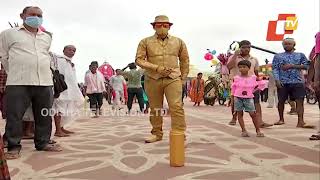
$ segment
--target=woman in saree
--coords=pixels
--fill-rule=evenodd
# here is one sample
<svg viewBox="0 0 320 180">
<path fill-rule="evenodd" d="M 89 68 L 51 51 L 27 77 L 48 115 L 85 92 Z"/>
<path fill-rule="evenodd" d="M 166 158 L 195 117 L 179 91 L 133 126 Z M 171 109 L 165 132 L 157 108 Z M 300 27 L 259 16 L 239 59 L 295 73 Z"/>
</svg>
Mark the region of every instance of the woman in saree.
<svg viewBox="0 0 320 180">
<path fill-rule="evenodd" d="M 191 82 L 190 97 L 192 102 L 194 102 L 194 106 L 200 106 L 200 103 L 203 101 L 204 97 L 204 84 L 205 84 L 203 79 L 202 78 L 203 74 L 202 73 L 198 73 L 197 76 L 197 78 L 194 78 Z"/>
</svg>

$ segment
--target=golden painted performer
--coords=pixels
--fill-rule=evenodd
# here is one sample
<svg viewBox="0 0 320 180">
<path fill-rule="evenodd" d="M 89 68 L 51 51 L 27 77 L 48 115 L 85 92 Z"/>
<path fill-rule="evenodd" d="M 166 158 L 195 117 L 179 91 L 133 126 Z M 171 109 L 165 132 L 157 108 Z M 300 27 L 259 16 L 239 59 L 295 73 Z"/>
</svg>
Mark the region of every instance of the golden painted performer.
<svg viewBox="0 0 320 180">
<path fill-rule="evenodd" d="M 186 45 L 181 39 L 170 35 L 168 33 L 172 25 L 167 16 L 161 15 L 155 17 L 155 21 L 151 24 L 156 32 L 154 35 L 141 40 L 138 46 L 136 57 L 136 64 L 145 69 L 145 87 L 147 95 L 148 96 L 151 110 L 150 115 L 150 120 L 152 127 L 151 136 L 144 141 L 147 143 L 151 143 L 162 140 L 163 133 L 162 129 L 163 119 L 161 115 L 161 108 L 163 108 L 163 104 L 164 94 L 168 102 L 171 118 L 171 126 L 173 131 L 179 131 L 184 133 L 186 127 L 184 111 L 181 99 L 182 97 L 182 86 L 185 82 L 189 71 L 189 57 Z"/>
</svg>

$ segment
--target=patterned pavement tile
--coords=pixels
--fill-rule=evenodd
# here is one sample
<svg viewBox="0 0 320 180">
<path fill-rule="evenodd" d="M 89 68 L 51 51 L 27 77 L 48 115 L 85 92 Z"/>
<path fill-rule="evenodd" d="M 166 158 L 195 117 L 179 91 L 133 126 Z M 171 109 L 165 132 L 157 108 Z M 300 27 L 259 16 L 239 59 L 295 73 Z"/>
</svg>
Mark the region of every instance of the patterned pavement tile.
<svg viewBox="0 0 320 180">
<path fill-rule="evenodd" d="M 256 180 L 263 179 L 318 180 L 320 176 L 320 149 L 319 142 L 309 141 L 308 137 L 317 130 L 295 128 L 297 117 L 286 115 L 286 125 L 279 127 L 263 128 L 266 138 L 256 138 L 251 120 L 245 114 L 245 121 L 251 137 L 243 139 L 240 135 L 240 127 L 227 125 L 231 117 L 229 109 L 223 106 L 205 106 L 194 108 L 188 101 L 185 105 L 187 120 L 187 139 L 185 143 L 186 155 L 185 167 L 175 168 L 169 166 L 169 146 L 168 135 L 170 128 L 170 117 L 164 118 L 164 133 L 163 141 L 150 144 L 144 144 L 143 139 L 150 133 L 150 125 L 147 117 L 130 117 L 125 115 L 118 117 L 102 117 L 95 119 L 84 117 L 73 124 L 71 129 L 77 132 L 70 137 L 55 139 L 63 146 L 64 151 L 60 153 L 38 152 L 34 150 L 32 140 L 23 140 L 22 158 L 8 162 L 13 179 L 22 180 L 101 180 L 109 179 L 116 180 L 162 180 L 166 179 L 173 180 L 212 180 L 249 179 Z M 316 106 L 306 105 L 306 122 L 315 125 L 319 124 L 319 111 Z M 276 109 L 267 109 L 263 103 L 263 115 L 265 121 L 271 123 L 277 121 L 277 114 Z M 3 133 L 4 122 L 0 122 L 0 126 Z M 110 108 L 105 105 L 105 109 Z"/>
</svg>

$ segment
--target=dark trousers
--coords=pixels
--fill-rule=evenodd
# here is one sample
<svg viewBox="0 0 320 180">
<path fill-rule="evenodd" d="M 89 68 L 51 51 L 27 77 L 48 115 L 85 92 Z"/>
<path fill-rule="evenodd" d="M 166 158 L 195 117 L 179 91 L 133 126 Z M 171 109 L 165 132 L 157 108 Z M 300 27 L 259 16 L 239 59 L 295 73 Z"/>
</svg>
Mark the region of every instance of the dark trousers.
<svg viewBox="0 0 320 180">
<path fill-rule="evenodd" d="M 260 92 L 261 102 L 267 102 L 268 98 L 268 88 L 264 89 L 264 90 Z"/>
<path fill-rule="evenodd" d="M 185 97 L 187 93 L 187 89 L 186 89 L 185 85 L 183 85 L 182 90 L 182 103 L 183 101 L 183 100 Z"/>
<path fill-rule="evenodd" d="M 133 100 L 135 96 L 138 100 L 139 106 L 140 107 L 140 111 L 143 112 L 144 106 L 143 92 L 143 88 L 128 88 L 128 100 L 127 105 L 129 112 L 132 108 Z"/>
<path fill-rule="evenodd" d="M 150 105 L 148 101 L 146 103 L 145 101 L 146 107 L 145 109 L 148 110 L 150 107 Z"/>
<path fill-rule="evenodd" d="M 10 85 L 6 87 L 6 96 L 7 116 L 7 120 L 5 130 L 6 137 L 8 142 L 8 151 L 21 149 L 21 144 L 20 144 L 23 133 L 22 123 L 23 121 L 22 119 L 26 110 L 32 102 L 32 107 L 34 115 L 35 127 L 34 141 L 36 150 L 42 150 L 49 142 L 51 136 L 52 126 L 52 118 L 50 113 L 53 103 L 53 90 L 52 86 L 22 86 L 18 85 L 12 86 Z"/>
<path fill-rule="evenodd" d="M 90 103 L 90 108 L 93 112 L 97 112 L 95 111 L 100 110 L 103 104 L 103 93 L 94 93 L 92 94 L 88 94 L 89 99 Z"/>
<path fill-rule="evenodd" d="M 2 119 L 6 119 L 6 110 L 5 97 L 5 93 L 0 93 L 0 110 L 2 114 Z"/>
</svg>

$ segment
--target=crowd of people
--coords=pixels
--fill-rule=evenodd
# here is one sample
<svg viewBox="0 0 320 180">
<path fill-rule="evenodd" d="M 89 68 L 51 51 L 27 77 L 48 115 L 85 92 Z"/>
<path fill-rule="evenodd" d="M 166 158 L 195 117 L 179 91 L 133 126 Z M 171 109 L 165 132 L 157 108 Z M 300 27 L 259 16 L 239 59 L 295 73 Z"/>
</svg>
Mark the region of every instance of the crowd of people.
<svg viewBox="0 0 320 180">
<path fill-rule="evenodd" d="M 122 69 L 116 69 L 112 76 L 106 77 L 99 69 L 98 62 L 92 61 L 85 75 L 84 84 L 78 85 L 73 56 L 77 53 L 74 45 L 64 45 L 62 56 L 49 51 L 52 39 L 52 34 L 40 28 L 42 23 L 42 10 L 37 7 L 25 7 L 20 16 L 23 20 L 23 25 L 3 31 L 0 35 L 0 56 L 1 60 L 0 81 L 0 93 L 2 118 L 6 120 L 5 133 L 1 142 L 0 152 L 1 168 L 0 179 L 10 179 L 5 159 L 16 159 L 20 157 L 22 138 L 33 138 L 36 150 L 60 152 L 63 148 L 56 142 L 51 140 L 52 120 L 54 120 L 56 128 L 54 135 L 58 137 L 66 137 L 75 133 L 66 129 L 69 124 L 80 117 L 85 97 L 89 98 L 91 113 L 94 118 L 103 115 L 103 97 L 112 97 L 112 110 L 123 110 L 122 104 L 127 104 L 127 113 L 131 114 L 133 102 L 137 99 L 140 113 L 148 113 L 150 108 L 150 120 L 152 127 L 151 136 L 146 139 L 145 143 L 151 143 L 162 140 L 163 133 L 162 128 L 163 118 L 157 111 L 163 108 L 164 96 L 169 105 L 173 131 L 184 133 L 186 128 L 185 116 L 183 106 L 183 98 L 189 96 L 194 106 L 199 106 L 203 100 L 208 101 L 208 97 L 212 97 L 210 101 L 216 101 L 220 86 L 224 89 L 230 89 L 230 106 L 232 118 L 229 124 L 234 125 L 239 122 L 241 129 L 241 136 L 246 138 L 250 135 L 245 127 L 243 113 L 248 112 L 256 129 L 256 137 L 265 137 L 260 129 L 272 126 L 285 124 L 283 113 L 286 101 L 295 102 L 294 107 L 298 116 L 297 128 L 315 128 L 305 123 L 304 115 L 305 80 L 302 74 L 302 70 L 308 71 L 307 86 L 315 91 L 319 101 L 320 93 L 320 67 L 319 63 L 320 43 L 320 32 L 316 36 L 316 44 L 308 60 L 303 53 L 295 52 L 295 40 L 291 38 L 284 39 L 282 43 L 285 52 L 275 55 L 272 64 L 272 74 L 269 75 L 269 79 L 260 79 L 258 74 L 259 66 L 258 59 L 250 55 L 251 43 L 245 39 L 239 43 L 240 49 L 236 50 L 229 58 L 221 80 L 210 77 L 209 82 L 203 80 L 201 72 L 193 80 L 187 81 L 189 70 L 189 57 L 186 45 L 181 39 L 170 35 L 168 32 L 173 24 L 168 17 L 163 15 L 157 16 L 151 24 L 156 33 L 140 41 L 138 47 L 135 61 Z M 277 106 L 280 120 L 272 124 L 265 123 L 262 118 L 261 101 L 265 101 L 269 99 L 269 108 Z M 52 80 L 52 73 L 58 71 L 68 88 L 60 93 L 52 91 L 57 79 Z M 311 137 L 312 140 L 320 140 L 320 134 L 316 134 Z M 44 113 L 43 110 L 51 110 L 55 113 Z M 7 153 L 3 151 L 4 144 L 7 148 Z M 264 96 L 268 93 L 268 98 Z"/>
<path fill-rule="evenodd" d="M 227 66 L 229 71 L 228 76 L 231 92 L 230 102 L 232 119 L 228 124 L 235 125 L 238 121 L 242 129 L 242 136 L 248 137 L 248 134 L 244 127 L 243 120 L 243 111 L 249 113 L 255 125 L 258 137 L 264 137 L 258 128 L 263 128 L 270 127 L 274 125 L 281 125 L 285 124 L 284 119 L 284 107 L 287 102 L 292 109 L 287 113 L 292 115 L 297 114 L 298 118 L 297 127 L 302 128 L 314 128 L 314 126 L 306 124 L 304 120 L 304 102 L 306 94 L 306 88 L 311 89 L 316 95 L 317 100 L 319 105 L 319 87 L 317 83 L 319 67 L 317 63 L 317 58 L 319 58 L 320 34 L 319 31 L 316 36 L 316 45 L 312 50 L 308 59 L 303 53 L 295 52 L 296 41 L 292 38 L 285 38 L 282 43 L 284 49 L 283 53 L 276 54 L 272 62 L 272 72 L 268 74 L 268 78 L 264 77 L 259 77 L 259 60 L 250 55 L 250 51 L 251 43 L 246 40 L 239 42 L 240 49 L 235 51 L 235 53 L 228 58 Z M 210 91 L 210 89 L 218 89 L 219 83 L 223 84 L 221 79 L 210 81 L 217 82 L 207 90 L 205 90 L 205 83 L 202 79 L 202 73 L 199 73 L 197 77 L 191 80 L 189 93 L 191 100 L 195 106 L 200 104 Z M 261 102 L 268 102 L 267 108 L 277 107 L 279 114 L 279 120 L 273 124 L 265 123 L 262 119 Z M 309 139 L 314 140 L 320 140 L 319 134 L 315 134 Z M 219 96 L 217 90 L 214 90 L 213 96 Z"/>
<path fill-rule="evenodd" d="M 144 69 L 138 69 L 135 63 L 128 64 L 125 68 L 121 69 L 116 69 L 112 75 L 107 75 L 99 70 L 97 61 L 92 61 L 85 76 L 84 84 L 80 85 L 79 86 L 84 97 L 89 96 L 90 108 L 95 118 L 103 115 L 102 104 L 103 106 L 103 98 L 106 98 L 107 102 L 109 97 L 111 98 L 112 109 L 118 111 L 123 109 L 122 105 L 126 105 L 128 110 L 127 114 L 131 113 L 133 103 L 138 101 L 139 107 L 138 112 L 143 113 L 147 113 L 149 108 L 148 107 L 148 99 L 145 92 L 144 87 Z M 130 71 L 125 71 L 128 67 Z M 112 68 L 111 64 L 109 68 Z"/>
<path fill-rule="evenodd" d="M 249 113 L 255 125 L 257 133 L 257 137 L 264 137 L 263 133 L 261 133 L 259 128 L 263 128 L 270 127 L 274 125 L 281 125 L 285 124 L 284 117 L 284 107 L 287 102 L 292 109 L 287 113 L 292 115 L 297 114 L 298 118 L 297 127 L 302 128 L 315 128 L 315 126 L 306 124 L 304 120 L 304 101 L 306 94 L 306 88 L 311 89 L 315 94 L 320 108 L 319 100 L 320 96 L 319 85 L 317 82 L 319 78 L 319 67 L 318 63 L 320 50 L 320 31 L 316 36 L 316 43 L 310 54 L 309 59 L 302 53 L 295 52 L 296 41 L 292 38 L 285 38 L 282 43 L 285 52 L 276 54 L 272 62 L 272 71 L 268 77 L 259 78 L 259 67 L 258 60 L 250 55 L 251 42 L 244 40 L 239 43 L 240 49 L 235 51 L 235 53 L 229 57 L 227 65 L 229 72 L 228 76 L 231 92 L 230 102 L 232 118 L 228 125 L 236 125 L 237 120 L 242 128 L 242 136 L 247 137 L 249 136 L 244 126 L 243 119 L 243 111 Z M 192 102 L 194 102 L 194 106 L 199 105 L 206 95 L 210 90 L 205 91 L 204 82 L 202 79 L 202 73 L 199 73 L 198 76 L 191 81 L 189 94 Z M 262 119 L 261 102 L 268 102 L 268 108 L 272 108 L 276 105 L 279 115 L 279 120 L 273 124 L 265 123 Z M 310 140 L 320 140 L 320 133 L 311 136 Z M 218 89 L 218 83 L 213 83 L 216 84 L 209 89 Z M 213 96 L 218 96 L 217 90 L 213 90 L 216 92 Z"/>
</svg>

